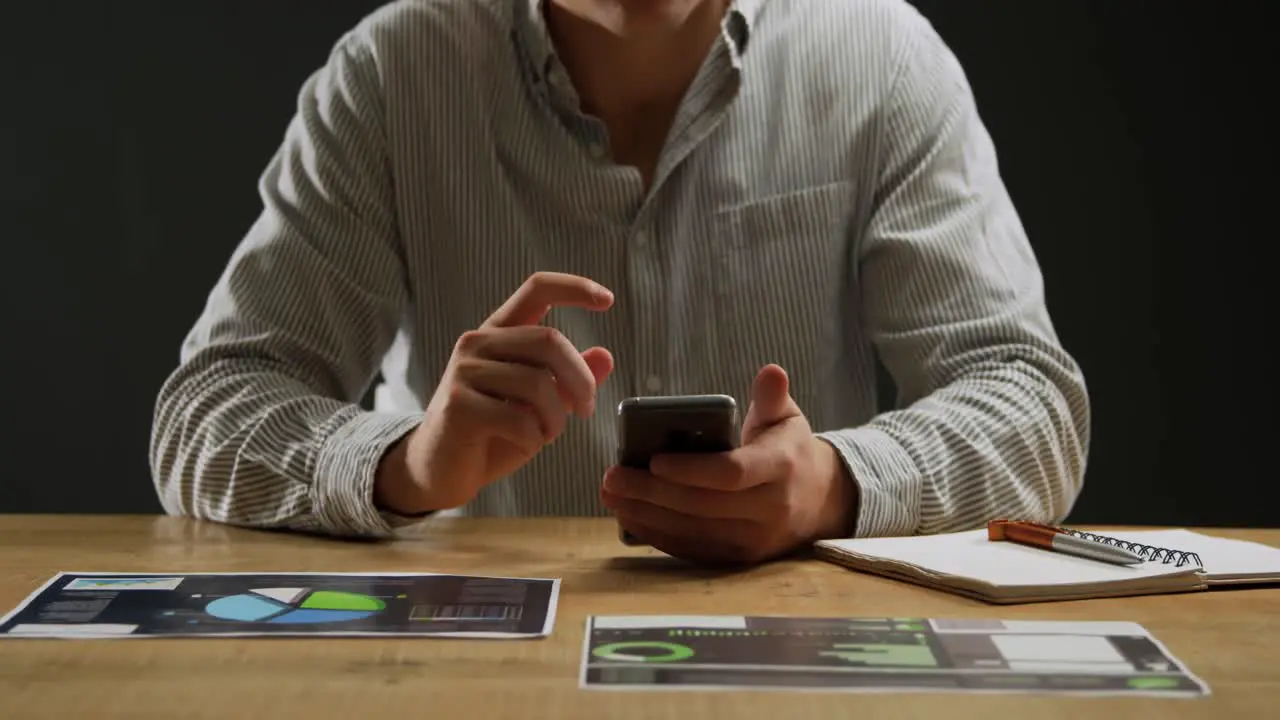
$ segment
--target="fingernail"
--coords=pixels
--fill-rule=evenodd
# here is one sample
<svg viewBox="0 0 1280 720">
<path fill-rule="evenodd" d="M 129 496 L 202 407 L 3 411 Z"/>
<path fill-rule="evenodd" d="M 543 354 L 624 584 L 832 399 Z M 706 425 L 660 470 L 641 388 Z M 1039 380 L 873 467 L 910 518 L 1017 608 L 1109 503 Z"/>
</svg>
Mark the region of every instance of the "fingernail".
<svg viewBox="0 0 1280 720">
<path fill-rule="evenodd" d="M 610 301 L 614 298 L 612 292 L 606 288 L 600 285 L 596 285 L 593 292 L 597 300 L 604 302 L 605 301 Z"/>
<path fill-rule="evenodd" d="M 614 473 L 606 473 L 606 474 L 603 480 L 603 486 L 606 492 L 617 494 L 620 489 L 620 482 Z"/>
</svg>

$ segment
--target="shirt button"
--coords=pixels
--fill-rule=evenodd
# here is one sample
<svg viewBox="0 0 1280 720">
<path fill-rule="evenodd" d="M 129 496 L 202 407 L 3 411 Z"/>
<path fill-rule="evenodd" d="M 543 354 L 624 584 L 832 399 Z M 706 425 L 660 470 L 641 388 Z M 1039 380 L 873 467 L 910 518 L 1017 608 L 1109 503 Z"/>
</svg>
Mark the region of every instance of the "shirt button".
<svg viewBox="0 0 1280 720">
<path fill-rule="evenodd" d="M 634 240 L 637 248 L 644 248 L 648 243 L 649 238 L 647 233 L 642 230 L 635 233 Z"/>
<path fill-rule="evenodd" d="M 662 381 L 657 375 L 650 375 L 646 381 L 646 387 L 651 392 L 656 392 L 662 389 Z"/>
</svg>

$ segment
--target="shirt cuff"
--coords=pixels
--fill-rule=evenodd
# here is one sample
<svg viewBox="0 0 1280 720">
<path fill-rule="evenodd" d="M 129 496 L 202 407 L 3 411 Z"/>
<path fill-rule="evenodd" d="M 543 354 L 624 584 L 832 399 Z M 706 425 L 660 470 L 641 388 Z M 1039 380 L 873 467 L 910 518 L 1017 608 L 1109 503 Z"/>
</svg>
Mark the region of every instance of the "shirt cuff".
<svg viewBox="0 0 1280 720">
<path fill-rule="evenodd" d="M 816 433 L 817 437 L 831 444 L 837 451 L 858 488 L 858 507 L 854 537 L 888 537 L 914 534 L 919 524 L 920 506 L 923 478 L 918 466 L 903 446 L 886 432 L 877 428 L 865 426 L 852 429 Z"/>
<path fill-rule="evenodd" d="M 362 412 L 341 426 L 324 442 L 317 456 L 313 503 L 315 515 L 322 531 L 333 535 L 387 537 L 397 529 L 420 522 L 427 516 L 415 517 L 399 515 L 376 507 L 373 497 L 374 481 L 379 464 L 389 447 L 417 426 L 422 420 L 422 414 L 397 414 Z"/>
</svg>

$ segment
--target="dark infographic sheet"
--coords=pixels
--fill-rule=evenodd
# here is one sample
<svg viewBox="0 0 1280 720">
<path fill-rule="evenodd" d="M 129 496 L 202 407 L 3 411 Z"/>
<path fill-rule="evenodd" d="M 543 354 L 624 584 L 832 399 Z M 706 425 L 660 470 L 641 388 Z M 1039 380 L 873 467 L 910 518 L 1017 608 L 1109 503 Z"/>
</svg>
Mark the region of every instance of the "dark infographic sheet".
<svg viewBox="0 0 1280 720">
<path fill-rule="evenodd" d="M 426 574 L 218 573 L 143 574 L 59 573 L 0 622 L 0 637 L 116 638 L 168 636 L 420 636 L 497 638 L 543 637 L 552 631 L 559 588 L 559 580 Z"/>
<path fill-rule="evenodd" d="M 587 689 L 639 690 L 714 689 L 788 689 L 863 691 L 1040 692 L 1104 695 L 1202 696 L 1210 691 L 1139 624 L 1123 622 L 1006 621 L 981 619 L 749 617 L 737 616 L 599 616 L 588 619 L 580 684 Z"/>
</svg>

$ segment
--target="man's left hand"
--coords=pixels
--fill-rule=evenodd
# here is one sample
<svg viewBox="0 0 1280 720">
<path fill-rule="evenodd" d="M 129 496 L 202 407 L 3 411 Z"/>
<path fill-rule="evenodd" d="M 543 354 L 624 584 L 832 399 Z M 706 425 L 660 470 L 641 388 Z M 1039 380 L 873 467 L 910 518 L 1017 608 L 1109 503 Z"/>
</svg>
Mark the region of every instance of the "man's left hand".
<svg viewBox="0 0 1280 720">
<path fill-rule="evenodd" d="M 743 426 L 740 447 L 723 453 L 661 455 L 653 458 L 648 472 L 615 466 L 605 472 L 601 501 L 614 512 L 621 527 L 642 541 L 670 555 L 705 562 L 759 562 L 777 557 L 820 538 L 844 536 L 856 507 L 856 488 L 834 448 L 814 435 L 806 418 L 789 394 L 789 379 L 782 368 L 769 364 L 758 373 L 753 386 L 751 404 Z"/>
</svg>

